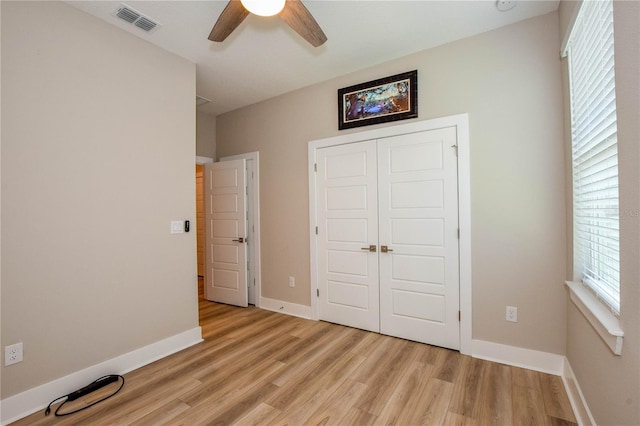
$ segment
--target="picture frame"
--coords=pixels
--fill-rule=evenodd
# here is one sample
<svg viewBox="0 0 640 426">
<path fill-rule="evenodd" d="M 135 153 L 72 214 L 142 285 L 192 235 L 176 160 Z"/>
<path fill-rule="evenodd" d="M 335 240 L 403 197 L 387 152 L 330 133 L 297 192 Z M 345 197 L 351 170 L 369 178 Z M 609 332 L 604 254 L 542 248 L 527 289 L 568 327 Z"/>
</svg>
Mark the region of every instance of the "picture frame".
<svg viewBox="0 0 640 426">
<path fill-rule="evenodd" d="M 418 102 L 417 70 L 403 73 L 343 88 L 338 90 L 338 129 L 342 130 L 357 127 L 413 118 L 418 117 Z"/>
</svg>

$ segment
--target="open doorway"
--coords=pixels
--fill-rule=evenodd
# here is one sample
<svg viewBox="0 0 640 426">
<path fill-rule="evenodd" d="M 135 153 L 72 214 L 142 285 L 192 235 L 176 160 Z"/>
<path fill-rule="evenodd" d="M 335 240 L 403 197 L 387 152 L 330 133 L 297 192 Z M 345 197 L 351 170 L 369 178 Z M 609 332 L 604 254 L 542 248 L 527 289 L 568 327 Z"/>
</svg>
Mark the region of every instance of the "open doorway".
<svg viewBox="0 0 640 426">
<path fill-rule="evenodd" d="M 247 270 L 246 279 L 248 304 L 260 307 L 261 297 L 260 229 L 259 164 L 259 152 L 253 152 L 229 157 L 220 158 L 221 162 L 241 159 L 245 160 L 246 192 L 246 220 Z M 209 245 L 206 239 L 211 236 L 207 225 L 205 204 L 206 196 L 205 184 L 206 180 L 204 163 L 211 163 L 212 161 L 197 161 L 196 168 L 196 199 L 198 278 L 198 293 L 201 300 L 210 298 L 205 294 L 211 284 L 207 264 L 210 254 L 207 249 Z"/>
<path fill-rule="evenodd" d="M 248 153 L 225 157 L 221 157 L 220 161 L 224 161 L 244 159 L 246 164 L 247 206 L 247 278 L 248 303 L 260 308 L 261 288 L 260 236 L 260 205 L 259 172 L 259 152 Z"/>
<path fill-rule="evenodd" d="M 196 217 L 196 233 L 197 255 L 198 295 L 199 299 L 204 299 L 205 267 L 206 252 L 205 249 L 205 224 L 204 201 L 204 164 L 213 163 L 213 159 L 208 157 L 196 157 L 195 172 L 195 185 Z"/>
<path fill-rule="evenodd" d="M 195 168 L 196 180 L 196 230 L 197 252 L 197 264 L 198 286 L 198 293 L 199 297 L 204 297 L 204 276 L 205 266 L 204 219 L 204 195 L 203 191 L 204 187 L 204 173 L 202 164 L 196 164 Z"/>
</svg>

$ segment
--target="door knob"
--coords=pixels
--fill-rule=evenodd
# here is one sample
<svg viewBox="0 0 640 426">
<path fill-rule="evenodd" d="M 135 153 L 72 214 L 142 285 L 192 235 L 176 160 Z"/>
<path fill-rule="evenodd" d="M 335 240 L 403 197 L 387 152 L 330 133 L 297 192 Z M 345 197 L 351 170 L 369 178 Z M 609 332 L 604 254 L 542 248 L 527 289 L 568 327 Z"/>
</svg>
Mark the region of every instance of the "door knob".
<svg viewBox="0 0 640 426">
<path fill-rule="evenodd" d="M 362 247 L 361 250 L 368 250 L 370 252 L 376 252 L 377 250 L 376 245 L 371 245 L 368 247 Z"/>
<path fill-rule="evenodd" d="M 239 239 L 234 239 L 231 241 L 242 243 L 246 242 L 246 240 L 242 237 L 237 238 Z"/>
<path fill-rule="evenodd" d="M 390 249 L 385 245 L 381 245 L 380 249 L 382 250 L 379 250 L 383 253 L 392 252 L 393 250 L 394 249 Z"/>
</svg>

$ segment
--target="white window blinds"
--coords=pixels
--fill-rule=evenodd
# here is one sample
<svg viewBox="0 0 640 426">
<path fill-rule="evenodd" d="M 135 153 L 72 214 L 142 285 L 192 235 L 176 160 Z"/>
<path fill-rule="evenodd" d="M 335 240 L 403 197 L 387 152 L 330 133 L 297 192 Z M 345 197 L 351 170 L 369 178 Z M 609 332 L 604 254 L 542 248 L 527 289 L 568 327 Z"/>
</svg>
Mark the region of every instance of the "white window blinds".
<svg viewBox="0 0 640 426">
<path fill-rule="evenodd" d="M 568 44 L 572 132 L 574 252 L 575 275 L 617 314 L 620 307 L 619 278 L 619 215 L 616 106 L 615 91 L 613 15 L 612 1 L 585 0 L 575 22 Z"/>
</svg>

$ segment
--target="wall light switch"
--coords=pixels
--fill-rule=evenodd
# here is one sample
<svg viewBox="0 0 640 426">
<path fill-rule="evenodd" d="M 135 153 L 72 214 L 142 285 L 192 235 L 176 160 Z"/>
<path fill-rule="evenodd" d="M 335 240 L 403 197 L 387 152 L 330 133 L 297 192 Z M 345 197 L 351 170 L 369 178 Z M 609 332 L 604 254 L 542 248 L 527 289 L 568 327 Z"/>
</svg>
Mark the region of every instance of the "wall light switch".
<svg viewBox="0 0 640 426">
<path fill-rule="evenodd" d="M 171 221 L 170 224 L 170 233 L 173 234 L 183 233 L 184 231 L 184 223 L 181 219 L 177 221 Z"/>
</svg>

